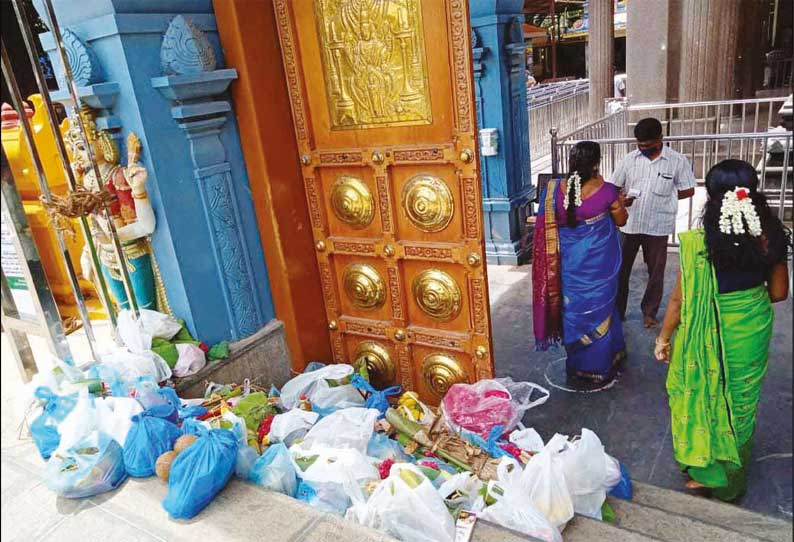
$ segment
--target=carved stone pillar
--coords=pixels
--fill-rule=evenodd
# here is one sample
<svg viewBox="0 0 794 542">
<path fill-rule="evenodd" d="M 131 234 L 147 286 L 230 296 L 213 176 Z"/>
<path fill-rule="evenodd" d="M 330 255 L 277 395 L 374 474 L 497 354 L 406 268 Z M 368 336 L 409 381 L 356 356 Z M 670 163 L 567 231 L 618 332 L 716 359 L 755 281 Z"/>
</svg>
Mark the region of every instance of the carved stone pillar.
<svg viewBox="0 0 794 542">
<path fill-rule="evenodd" d="M 534 188 L 531 184 L 527 111 L 525 57 L 526 48 L 521 27 L 523 2 L 519 0 L 471 0 L 470 5 L 474 67 L 475 96 L 479 129 L 497 129 L 498 151 L 492 155 L 481 154 L 480 162 L 482 182 L 487 263 L 510 265 L 522 264 L 529 256 L 529 247 L 521 247 L 520 243 L 530 200 L 534 198 Z"/>
<path fill-rule="evenodd" d="M 605 100 L 613 96 L 614 86 L 614 4 L 613 0 L 590 0 L 588 4 L 588 54 L 587 59 L 589 83 L 589 116 L 592 121 L 605 115 Z"/>
</svg>

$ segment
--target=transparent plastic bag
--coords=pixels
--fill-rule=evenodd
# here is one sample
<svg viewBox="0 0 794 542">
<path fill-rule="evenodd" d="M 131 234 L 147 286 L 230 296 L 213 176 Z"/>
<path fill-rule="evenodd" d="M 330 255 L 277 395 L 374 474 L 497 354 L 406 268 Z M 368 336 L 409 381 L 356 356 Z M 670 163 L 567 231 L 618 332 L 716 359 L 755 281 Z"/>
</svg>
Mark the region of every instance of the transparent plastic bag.
<svg viewBox="0 0 794 542">
<path fill-rule="evenodd" d="M 172 449 L 177 438 L 181 437 L 181 431 L 175 424 L 165 419 L 173 410 L 172 405 L 157 405 L 142 412 L 132 417 L 132 426 L 129 431 L 123 450 L 124 463 L 129 475 L 135 477 L 148 477 L 154 475 L 156 462 L 160 455 Z"/>
<path fill-rule="evenodd" d="M 357 503 L 347 512 L 347 517 L 369 527 L 380 530 L 401 540 L 416 542 L 453 542 L 455 537 L 455 527 L 454 522 L 439 492 L 416 466 L 408 464 L 399 463 L 392 466 L 389 476 L 380 483 L 365 503 Z"/>
<path fill-rule="evenodd" d="M 214 429 L 210 430 L 200 429 L 198 439 L 175 458 L 171 465 L 167 495 L 162 505 L 173 519 L 188 519 L 194 517 L 210 503 L 215 496 L 228 482 L 234 472 L 239 442 L 232 432 L 224 429 Z"/>
<path fill-rule="evenodd" d="M 295 498 L 323 512 L 334 514 L 343 517 L 352 502 L 345 489 L 341 484 L 335 483 L 327 483 L 311 482 L 303 480 L 299 484 L 296 490 Z"/>
<path fill-rule="evenodd" d="M 297 408 L 284 413 L 274 416 L 268 435 L 269 441 L 273 443 L 283 442 L 288 447 L 292 445 L 296 439 L 303 438 L 306 434 L 319 419 L 319 414 Z"/>
<path fill-rule="evenodd" d="M 332 448 L 350 448 L 358 450 L 362 454 L 366 453 L 368 443 L 374 431 L 374 425 L 379 415 L 378 411 L 374 409 L 356 408 L 349 408 L 339 410 L 320 420 L 307 432 L 303 443 L 307 446 L 320 445 Z"/>
<path fill-rule="evenodd" d="M 314 403 L 310 393 L 318 382 L 325 380 L 340 382 L 345 380 L 351 377 L 354 371 L 352 366 L 344 364 L 332 364 L 309 372 L 305 372 L 291 379 L 282 387 L 280 399 L 282 405 L 285 410 L 289 410 L 298 406 L 302 395 L 307 396 Z M 320 399 L 324 406 L 334 406 L 331 404 L 325 404 L 323 394 L 321 391 Z M 363 397 L 360 403 L 358 404 L 363 404 Z M 328 389 L 328 385 L 324 388 Z"/>
<path fill-rule="evenodd" d="M 468 472 L 463 472 L 451 476 L 448 480 L 444 481 L 438 489 L 439 493 L 444 500 L 448 508 L 452 511 L 468 510 L 472 511 L 475 509 L 483 483 L 478 477 Z"/>
<path fill-rule="evenodd" d="M 254 483 L 267 489 L 293 497 L 297 493 L 298 479 L 288 448 L 282 443 L 270 445 L 263 455 L 257 459 L 252 468 L 249 479 Z"/>
<path fill-rule="evenodd" d="M 235 476 L 243 480 L 248 480 L 250 476 L 253 465 L 260 457 L 256 450 L 253 447 L 246 445 L 239 447 L 235 467 Z"/>
<path fill-rule="evenodd" d="M 204 351 L 196 345 L 187 343 L 176 344 L 176 348 L 178 353 L 178 358 L 173 370 L 173 374 L 178 377 L 186 377 L 198 373 L 206 364 L 206 357 Z"/>
<path fill-rule="evenodd" d="M 538 453 L 545 447 L 544 443 L 542 439 L 535 429 L 531 428 L 524 429 L 517 429 L 510 433 L 509 437 L 509 441 L 517 446 L 522 450 L 532 453 Z"/>
<path fill-rule="evenodd" d="M 143 408 L 137 400 L 125 397 L 108 397 L 94 400 L 94 404 L 97 414 L 97 426 L 99 430 L 114 439 L 120 446 L 124 447 L 129 431 L 132 425 L 132 417 L 142 412 Z"/>
<path fill-rule="evenodd" d="M 374 432 L 369 441 L 366 452 L 367 456 L 371 457 L 380 461 L 391 459 L 396 462 L 415 462 L 414 458 L 406 453 L 403 447 L 400 443 L 384 434 Z"/>
<path fill-rule="evenodd" d="M 112 490 L 119 486 L 127 477 L 121 447 L 110 437 L 98 431 L 93 431 L 74 443 L 74 446 L 62 451 L 55 452 L 46 464 L 43 475 L 45 485 L 59 495 L 69 498 L 80 498 L 92 496 Z"/>
<path fill-rule="evenodd" d="M 181 330 L 182 326 L 174 317 L 156 311 L 144 309 L 140 309 L 139 312 L 142 329 L 153 338 L 159 338 L 167 340 L 172 339 Z"/>
<path fill-rule="evenodd" d="M 606 494 L 609 487 L 607 479 L 607 456 L 601 442 L 595 433 L 583 427 L 580 439 L 566 443 L 559 456 L 562 467 L 575 512 L 582 515 L 596 519 L 601 520 L 601 508 L 606 498 Z"/>
<path fill-rule="evenodd" d="M 83 389 L 78 394 L 77 400 L 74 407 L 58 426 L 58 432 L 60 435 L 60 442 L 56 452 L 65 452 L 74 446 L 83 439 L 93 432 L 97 430 L 98 424 L 97 413 L 94 404 L 95 399 L 89 393 L 87 389 Z"/>
</svg>

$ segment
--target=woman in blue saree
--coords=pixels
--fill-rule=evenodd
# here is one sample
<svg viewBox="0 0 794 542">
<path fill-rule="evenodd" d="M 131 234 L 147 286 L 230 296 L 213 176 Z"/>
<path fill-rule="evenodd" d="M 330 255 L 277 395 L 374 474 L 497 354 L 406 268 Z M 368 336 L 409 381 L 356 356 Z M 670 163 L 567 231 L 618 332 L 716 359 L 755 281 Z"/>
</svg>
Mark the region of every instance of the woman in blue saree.
<svg viewBox="0 0 794 542">
<path fill-rule="evenodd" d="M 598 172 L 601 157 L 599 144 L 592 142 L 579 142 L 572 148 L 569 159 L 571 174 L 566 180 L 552 179 L 541 196 L 533 245 L 533 307 L 534 329 L 538 349 L 545 350 L 550 346 L 562 343 L 567 351 L 566 371 L 569 378 L 602 384 L 612 379 L 625 355 L 625 342 L 616 304 L 621 257 L 618 227 L 626 223 L 628 216 L 623 197 L 617 187 L 605 181 Z"/>
</svg>

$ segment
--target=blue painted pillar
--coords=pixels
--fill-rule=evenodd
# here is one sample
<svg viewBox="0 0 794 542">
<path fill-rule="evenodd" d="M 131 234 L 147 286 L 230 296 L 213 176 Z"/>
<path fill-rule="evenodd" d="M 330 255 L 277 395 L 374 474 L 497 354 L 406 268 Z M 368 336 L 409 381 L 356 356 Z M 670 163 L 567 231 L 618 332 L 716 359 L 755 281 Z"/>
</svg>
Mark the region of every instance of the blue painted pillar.
<svg viewBox="0 0 794 542">
<path fill-rule="evenodd" d="M 479 129 L 496 129 L 498 136 L 497 154 L 491 156 L 483 155 L 481 147 L 481 162 L 487 263 L 513 265 L 527 261 L 530 255 L 529 247 L 522 248 L 520 242 L 529 209 L 529 201 L 534 198 L 534 188 L 531 184 L 525 65 L 525 47 L 522 28 L 523 19 L 523 0 L 470 0 L 476 103 Z"/>
<path fill-rule="evenodd" d="M 101 102 L 95 97 L 90 100 L 104 108 L 98 113 L 122 146 L 127 133 L 134 130 L 142 142 L 142 162 L 149 172 L 147 189 L 158 222 L 151 241 L 173 313 L 185 320 L 190 330 L 208 343 L 224 340 L 237 340 L 254 333 L 275 317 L 267 273 L 236 123 L 227 89 L 237 72 L 223 68 L 222 50 L 219 44 L 211 0 L 53 0 L 62 32 L 66 30 L 75 37 L 75 51 L 70 51 L 78 64 L 84 59 L 97 69 L 81 71 L 89 76 L 79 93 L 90 97 L 105 88 L 110 97 Z M 42 44 L 52 60 L 56 73 L 62 71 L 52 37 L 49 33 L 41 35 Z M 40 0 L 33 0 L 44 21 L 48 21 Z"/>
</svg>

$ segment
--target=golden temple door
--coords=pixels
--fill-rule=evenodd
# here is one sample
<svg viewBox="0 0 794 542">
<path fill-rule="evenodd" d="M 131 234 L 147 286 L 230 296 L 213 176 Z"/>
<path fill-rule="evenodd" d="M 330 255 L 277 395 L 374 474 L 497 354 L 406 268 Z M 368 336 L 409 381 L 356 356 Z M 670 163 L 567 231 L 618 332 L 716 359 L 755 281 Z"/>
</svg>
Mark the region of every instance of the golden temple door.
<svg viewBox="0 0 794 542">
<path fill-rule="evenodd" d="M 424 400 L 436 403 L 451 384 L 493 377 L 487 282 L 483 240 L 482 207 L 476 143 L 476 117 L 473 92 L 468 4 L 467 0 L 274 0 L 276 15 L 295 128 L 335 362 L 366 363 L 375 386 L 399 382 L 405 389 L 418 391 Z"/>
</svg>

